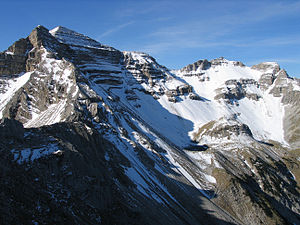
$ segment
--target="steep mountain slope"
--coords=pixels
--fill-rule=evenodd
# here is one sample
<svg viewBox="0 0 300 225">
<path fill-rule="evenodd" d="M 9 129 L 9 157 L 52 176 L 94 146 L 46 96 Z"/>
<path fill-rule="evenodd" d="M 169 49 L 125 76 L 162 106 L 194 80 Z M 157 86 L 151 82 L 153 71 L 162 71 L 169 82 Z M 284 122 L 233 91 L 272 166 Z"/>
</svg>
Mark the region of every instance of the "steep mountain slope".
<svg viewBox="0 0 300 225">
<path fill-rule="evenodd" d="M 299 183 L 300 176 L 299 167 L 299 121 L 300 81 L 291 77 L 275 63 L 262 63 L 250 68 L 241 63 L 220 58 L 211 61 L 201 60 L 176 71 L 171 71 L 157 63 L 154 58 L 144 53 L 119 51 L 111 47 L 103 45 L 88 37 L 63 27 L 58 27 L 50 31 L 39 25 L 27 38 L 19 40 L 0 55 L 0 117 L 4 118 L 0 128 L 2 173 L 1 188 L 1 223 L 6 224 L 19 223 L 125 224 L 300 224 Z"/>
</svg>

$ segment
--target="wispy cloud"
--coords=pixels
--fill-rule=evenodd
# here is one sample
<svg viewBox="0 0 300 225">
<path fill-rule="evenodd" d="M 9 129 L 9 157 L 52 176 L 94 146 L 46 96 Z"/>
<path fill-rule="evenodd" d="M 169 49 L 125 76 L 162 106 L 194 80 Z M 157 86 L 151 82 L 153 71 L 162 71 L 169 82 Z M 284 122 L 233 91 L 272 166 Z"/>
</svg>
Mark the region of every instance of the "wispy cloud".
<svg viewBox="0 0 300 225">
<path fill-rule="evenodd" d="M 262 58 L 248 61 L 244 62 L 245 63 L 250 66 L 258 64 L 264 62 L 276 62 L 280 64 L 298 64 L 300 63 L 300 59 L 299 57 L 295 58 L 278 58 L 268 57 L 264 57 L 266 58 Z"/>
<path fill-rule="evenodd" d="M 160 28 L 147 34 L 149 39 L 149 40 L 141 50 L 151 53 L 161 53 L 175 47 L 180 48 L 199 48 L 223 46 L 242 47 L 276 46 L 281 45 L 300 44 L 300 37 L 284 37 L 282 33 L 274 33 L 274 37 L 270 38 L 267 38 L 258 33 L 252 35 L 257 39 L 251 39 L 251 36 L 244 36 L 240 35 L 246 27 L 260 24 L 271 19 L 276 19 L 285 16 L 297 13 L 300 9 L 300 2 L 272 2 L 252 1 L 241 8 L 237 7 L 233 9 L 233 12 L 221 14 L 220 15 L 215 13 L 211 15 L 204 12 L 202 17 L 200 13 L 198 17 L 184 20 L 176 24 Z M 211 9 L 213 7 L 214 1 L 212 1 Z M 236 1 L 229 1 L 232 3 L 236 3 Z M 280 37 L 276 37 L 275 35 L 281 35 Z"/>
<path fill-rule="evenodd" d="M 261 58 L 257 60 L 243 62 L 249 66 L 256 65 L 263 62 L 277 62 L 280 66 L 281 68 L 286 69 L 289 74 L 291 76 L 300 78 L 300 73 L 298 67 L 298 66 L 300 62 L 300 57 L 298 56 L 299 57 L 289 58 L 275 58 L 269 57 L 271 58 L 265 57 L 267 58 Z"/>
<path fill-rule="evenodd" d="M 280 63 L 284 63 L 299 64 L 300 62 L 300 58 L 296 59 L 297 58 L 281 58 L 277 59 L 279 58 L 275 59 L 277 58 L 270 60 L 276 62 Z"/>
<path fill-rule="evenodd" d="M 133 21 L 129 21 L 131 22 L 124 23 L 110 29 L 109 29 L 97 37 L 98 40 L 102 38 L 112 34 L 119 31 L 128 26 L 134 23 Z"/>
</svg>

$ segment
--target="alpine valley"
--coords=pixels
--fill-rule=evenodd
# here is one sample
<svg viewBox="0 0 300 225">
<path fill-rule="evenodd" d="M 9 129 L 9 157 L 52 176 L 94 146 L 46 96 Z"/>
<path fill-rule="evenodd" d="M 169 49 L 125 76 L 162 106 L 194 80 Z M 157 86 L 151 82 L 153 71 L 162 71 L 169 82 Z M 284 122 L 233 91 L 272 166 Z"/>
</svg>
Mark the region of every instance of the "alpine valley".
<svg viewBox="0 0 300 225">
<path fill-rule="evenodd" d="M 199 60 L 179 70 L 171 70 L 157 63 L 155 59 L 147 54 L 138 52 L 123 52 L 100 43 L 84 35 L 60 26 L 50 30 L 38 25 L 28 37 L 17 41 L 0 55 L 0 224 L 9 224 L 201 224 L 205 225 L 222 224 L 300 224 L 300 80 L 289 76 L 277 63 L 266 62 L 249 67 L 238 61 L 230 61 L 221 57 L 213 60 Z"/>
</svg>

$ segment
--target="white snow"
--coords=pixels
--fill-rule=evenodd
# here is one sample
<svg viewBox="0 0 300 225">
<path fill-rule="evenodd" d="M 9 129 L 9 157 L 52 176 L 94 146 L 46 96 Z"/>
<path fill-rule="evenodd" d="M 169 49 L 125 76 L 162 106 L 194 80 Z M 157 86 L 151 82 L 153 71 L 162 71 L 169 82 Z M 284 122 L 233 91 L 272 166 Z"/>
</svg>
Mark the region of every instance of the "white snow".
<svg viewBox="0 0 300 225">
<path fill-rule="evenodd" d="M 293 89 L 293 91 L 300 91 L 300 81 L 299 79 L 297 83 L 297 81 L 293 81 L 292 83 Z"/>
<path fill-rule="evenodd" d="M 17 91 L 25 84 L 26 84 L 30 77 L 32 73 L 33 72 L 28 72 L 24 74 L 22 73 L 16 78 L 7 80 L 8 84 L 8 86 L 6 92 L 2 93 L 0 93 L 0 119 L 1 119 L 3 115 L 2 114 L 4 109 L 6 105 L 12 98 Z"/>
<path fill-rule="evenodd" d="M 216 183 L 216 179 L 212 176 L 207 174 L 204 174 L 205 177 L 207 181 L 209 181 L 211 183 Z"/>
<path fill-rule="evenodd" d="M 211 100 L 214 98 L 216 89 L 222 87 L 225 83 L 225 81 L 234 79 L 238 80 L 241 78 L 246 78 L 251 79 L 258 80 L 261 74 L 259 71 L 253 70 L 248 67 L 233 66 L 233 61 L 228 61 L 227 60 L 228 64 L 211 67 L 210 69 L 201 71 L 205 74 L 201 75 L 204 77 L 208 77 L 210 81 L 205 81 L 201 82 L 197 76 L 184 76 L 185 73 L 178 70 L 177 71 L 173 71 L 176 75 L 185 80 L 188 84 L 192 85 L 197 94 Z M 193 70 L 191 73 L 195 73 Z"/>
<path fill-rule="evenodd" d="M 31 161 L 32 162 L 35 160 L 40 158 L 54 153 L 60 150 L 57 144 L 53 144 L 52 143 L 40 148 L 27 148 L 19 150 L 14 149 L 10 151 L 14 154 L 14 160 L 20 164 Z"/>
<path fill-rule="evenodd" d="M 233 109 L 235 113 L 240 113 L 238 119 L 243 123 L 247 124 L 250 128 L 255 138 L 259 140 L 269 140 L 267 139 L 275 140 L 284 144 L 287 144 L 285 140 L 284 141 L 283 127 L 284 107 L 281 102 L 281 97 L 274 97 L 266 92 L 262 93 L 262 97 L 257 101 L 250 100 L 245 98 L 239 101 L 239 106 L 234 107 Z"/>
<path fill-rule="evenodd" d="M 46 49 L 43 47 L 44 52 L 42 55 L 42 60 L 41 64 L 47 72 L 44 73 L 38 72 L 34 78 L 38 80 L 43 79 L 48 76 L 51 76 L 51 82 L 54 82 L 54 87 L 53 91 L 58 93 L 57 86 L 61 86 L 65 88 L 66 95 L 70 94 L 74 99 L 79 91 L 78 85 L 77 87 L 74 77 L 71 76 L 74 70 L 71 64 L 67 62 L 63 59 L 59 60 L 47 57 L 48 53 Z M 48 105 L 47 109 L 43 111 L 39 111 L 41 110 L 32 106 L 34 105 L 29 104 L 29 111 L 31 114 L 31 119 L 27 121 L 23 126 L 27 128 L 32 127 L 38 127 L 46 125 L 50 125 L 56 123 L 62 122 L 66 119 L 63 115 L 65 111 L 66 106 L 68 97 L 67 96 L 58 101 L 55 99 L 53 100 L 55 103 Z M 35 102 L 37 101 L 31 94 L 27 95 Z"/>
<path fill-rule="evenodd" d="M 46 125 L 49 125 L 64 121 L 61 117 L 61 116 L 65 109 L 66 103 L 67 100 L 61 100 L 59 103 L 50 105 L 46 110 L 38 114 L 33 114 L 33 118 L 25 123 L 24 126 L 24 127 L 28 128 L 33 127 L 38 127 Z"/>
<path fill-rule="evenodd" d="M 112 48 L 101 44 L 94 40 L 82 34 L 76 32 L 64 27 L 60 26 L 57 27 L 49 31 L 50 34 L 56 38 L 60 42 L 71 45 L 80 46 L 87 48 L 93 48 L 100 49 L 111 50 Z"/>
<path fill-rule="evenodd" d="M 14 55 L 14 53 L 9 51 L 6 51 L 5 53 L 10 55 Z"/>
<path fill-rule="evenodd" d="M 192 133 L 198 130 L 199 127 L 212 120 L 216 120 L 224 116 L 228 117 L 234 114 L 238 116 L 239 121 L 248 125 L 253 133 L 255 138 L 259 140 L 264 139 L 272 139 L 280 142 L 286 144 L 284 138 L 282 121 L 284 114 L 284 108 L 281 103 L 281 98 L 277 98 L 267 93 L 271 88 L 267 91 L 263 91 L 255 85 L 248 85 L 246 89 L 248 93 L 255 93 L 262 97 L 257 101 L 246 98 L 239 101 L 239 106 L 234 106 L 230 107 L 224 103 L 214 100 L 216 94 L 215 90 L 224 87 L 227 80 L 251 79 L 258 81 L 263 72 L 246 67 L 234 66 L 232 61 L 227 61 L 228 63 L 212 67 L 207 70 L 203 70 L 204 76 L 209 77 L 209 81 L 199 81 L 198 76 L 184 76 L 184 73 L 180 71 L 174 71 L 174 74 L 182 79 L 192 86 L 194 90 L 199 96 L 204 97 L 208 101 L 198 101 L 192 100 L 185 96 L 180 97 L 182 101 L 175 103 L 169 102 L 167 97 L 163 96 L 158 100 L 162 107 L 172 114 L 177 116 L 182 119 L 179 121 L 170 120 L 168 116 L 166 121 L 162 120 L 163 117 L 161 112 L 155 113 L 156 109 L 154 107 L 152 110 L 143 105 L 144 110 L 148 112 L 151 111 L 151 115 L 147 115 L 143 114 L 145 118 L 149 117 L 152 123 L 161 118 L 156 124 L 164 134 L 168 133 L 165 129 L 166 126 L 172 131 L 170 136 L 172 136 L 171 140 L 175 140 L 181 147 L 184 141 L 182 132 L 189 133 L 190 138 L 192 138 Z M 271 69 L 278 64 L 269 62 Z M 161 116 L 154 118 L 153 114 L 161 114 Z M 188 126 L 189 122 L 193 124 Z M 141 112 L 143 109 L 139 109 Z M 181 139 L 181 145 L 179 142 Z"/>
<path fill-rule="evenodd" d="M 62 150 L 58 150 L 56 151 L 55 151 L 51 154 L 58 155 L 63 153 L 63 151 Z"/>
<path fill-rule="evenodd" d="M 290 171 L 289 171 L 292 176 L 292 179 L 295 180 L 296 180 L 295 175 Z"/>
<path fill-rule="evenodd" d="M 192 158 L 201 162 L 202 163 L 204 163 L 210 165 L 214 157 L 213 156 L 211 153 L 200 152 L 186 151 L 187 154 Z"/>
<path fill-rule="evenodd" d="M 244 159 L 245 164 L 246 164 L 253 174 L 256 174 L 255 170 L 253 168 L 246 159 L 245 161 Z"/>
<path fill-rule="evenodd" d="M 122 52 L 126 55 L 127 55 L 133 58 L 133 59 L 138 61 L 140 65 L 141 64 L 150 63 L 152 64 L 154 62 L 150 57 L 148 54 L 142 52 L 128 51 L 127 51 Z"/>
<path fill-rule="evenodd" d="M 205 191 L 204 192 L 205 188 L 189 174 L 187 170 L 183 168 L 183 166 L 174 159 L 172 155 L 172 149 L 162 140 L 158 138 L 155 141 L 160 147 L 167 151 L 167 155 L 166 156 L 174 167 L 175 167 L 174 170 L 175 170 L 181 174 L 196 188 L 206 197 L 210 199 L 211 197 Z M 215 183 L 216 181 L 212 176 L 205 174 L 203 175 L 207 177 L 206 178 L 207 180 L 212 182 Z"/>
</svg>

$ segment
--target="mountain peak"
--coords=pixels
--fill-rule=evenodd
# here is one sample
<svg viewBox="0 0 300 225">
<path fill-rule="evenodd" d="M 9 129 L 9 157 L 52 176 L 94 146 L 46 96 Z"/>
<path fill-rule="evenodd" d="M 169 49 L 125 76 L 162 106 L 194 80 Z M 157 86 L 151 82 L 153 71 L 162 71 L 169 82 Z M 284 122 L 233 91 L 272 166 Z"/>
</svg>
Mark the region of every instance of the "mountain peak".
<svg viewBox="0 0 300 225">
<path fill-rule="evenodd" d="M 47 28 L 42 25 L 38 25 L 38 26 L 34 28 L 34 30 L 37 29 L 49 30 Z"/>
<path fill-rule="evenodd" d="M 83 35 L 76 32 L 72 30 L 62 26 L 58 26 L 49 31 L 54 37 L 55 35 L 55 34 L 60 33 L 64 33 L 75 34 L 80 35 L 84 36 Z"/>
<path fill-rule="evenodd" d="M 53 36 L 49 34 L 49 30 L 45 27 L 41 25 L 39 25 L 35 28 L 34 28 L 28 37 L 31 43 L 34 47 L 39 47 L 41 46 L 48 47 L 53 44 L 50 43 L 57 42 Z"/>
<path fill-rule="evenodd" d="M 279 72 L 280 68 L 279 64 L 276 62 L 263 62 L 256 65 L 254 65 L 250 68 L 267 73 L 274 73 L 274 74 L 278 72 Z"/>
<path fill-rule="evenodd" d="M 59 42 L 73 46 L 78 46 L 92 48 L 103 48 L 107 49 L 112 48 L 101 44 L 95 40 L 89 37 L 77 32 L 65 27 L 61 26 L 58 26 L 48 32 L 56 38 Z"/>
</svg>

